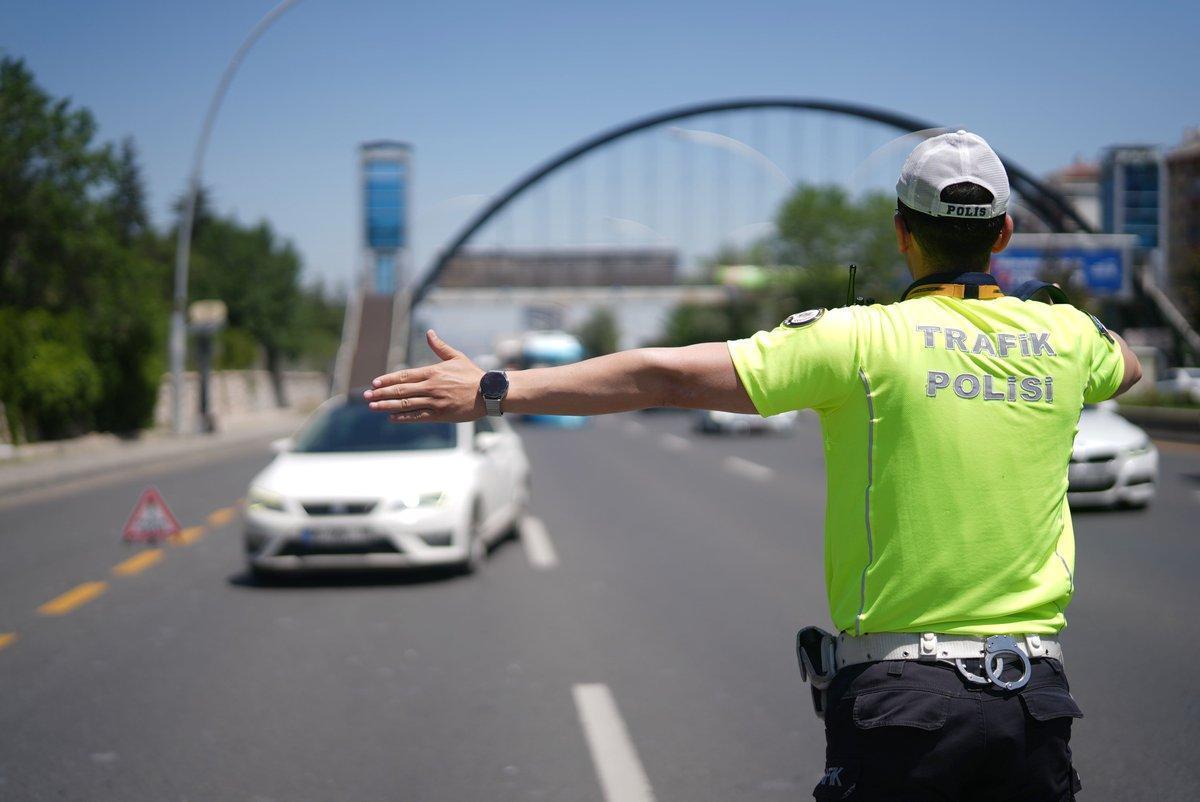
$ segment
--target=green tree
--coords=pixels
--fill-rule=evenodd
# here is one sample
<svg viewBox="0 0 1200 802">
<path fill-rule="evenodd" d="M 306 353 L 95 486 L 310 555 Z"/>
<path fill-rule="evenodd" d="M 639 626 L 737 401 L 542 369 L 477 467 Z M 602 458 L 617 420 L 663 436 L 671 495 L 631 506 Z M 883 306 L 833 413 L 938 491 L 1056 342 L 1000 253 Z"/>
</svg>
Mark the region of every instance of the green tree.
<svg viewBox="0 0 1200 802">
<path fill-rule="evenodd" d="M 0 328 L 0 360 L 5 368 L 0 393 L 11 429 L 32 437 L 65 435 L 95 427 L 124 431 L 143 425 L 150 415 L 157 390 L 161 333 L 164 322 L 161 295 L 165 265 L 155 261 L 145 216 L 144 193 L 132 143 L 126 142 L 117 156 L 108 145 L 94 143 L 96 125 L 90 113 L 44 93 L 22 61 L 0 58 L 0 246 L 0 311 L 6 324 Z"/>
<path fill-rule="evenodd" d="M 131 137 L 123 140 L 111 165 L 112 189 L 106 201 L 109 226 L 122 246 L 129 247 L 150 234 L 149 218 L 146 206 L 145 191 L 135 144 Z"/>
<path fill-rule="evenodd" d="M 743 297 L 734 298 L 721 305 L 695 304 L 683 304 L 671 311 L 665 328 L 662 346 L 682 346 L 705 342 L 723 341 L 747 336 L 763 326 L 764 310 L 758 298 Z"/>
<path fill-rule="evenodd" d="M 97 125 L 88 110 L 72 109 L 67 100 L 55 100 L 39 88 L 22 60 L 0 59 L 0 200 L 0 302 L 22 308 L 47 307 L 59 310 L 81 302 L 76 275 L 86 258 L 96 217 L 92 196 L 111 165 L 108 150 L 91 145 Z"/>
<path fill-rule="evenodd" d="M 131 432 L 143 427 L 151 420 L 165 363 L 165 335 L 167 323 L 167 305 L 162 295 L 163 275 L 168 272 L 165 263 L 155 261 L 138 248 L 121 248 L 116 236 L 98 232 L 93 258 L 86 275 L 90 300 L 86 308 L 90 327 L 86 348 L 99 368 L 101 393 L 95 404 L 94 425 L 103 431 Z"/>
<path fill-rule="evenodd" d="M 710 272 L 729 264 L 760 264 L 768 276 L 762 287 L 736 292 L 727 303 L 715 306 L 685 305 L 674 310 L 667 324 L 666 342 L 675 345 L 743 337 L 759 329 L 773 327 L 790 313 L 813 307 L 831 307 L 845 304 L 849 263 L 859 265 L 855 294 L 885 302 L 896 299 L 909 280 L 902 256 L 897 252 L 892 221 L 895 199 L 881 193 L 855 198 L 838 186 L 800 186 L 781 206 L 776 217 L 776 233 L 741 250 L 723 247 L 710 267 Z"/>
<path fill-rule="evenodd" d="M 287 402 L 283 380 L 285 363 L 300 352 L 304 322 L 299 315 L 301 296 L 301 260 L 291 243 L 280 240 L 266 220 L 248 228 L 232 217 L 222 217 L 209 211 L 207 196 L 202 196 L 197 204 L 199 225 L 194 228 L 192 267 L 190 274 L 189 298 L 218 298 L 227 304 L 229 326 L 243 330 L 254 338 L 262 348 L 267 370 L 271 373 L 277 405 L 285 406 Z"/>
<path fill-rule="evenodd" d="M 297 318 L 300 323 L 297 334 L 295 359 L 301 367 L 332 373 L 341 338 L 346 300 L 343 293 L 329 289 L 320 281 L 301 289 Z"/>
<path fill-rule="evenodd" d="M 908 281 L 903 258 L 897 251 L 893 224 L 894 198 L 880 192 L 855 199 L 839 186 L 800 186 L 782 206 L 777 217 L 778 237 L 768 251 L 774 253 L 777 264 L 792 265 L 805 269 L 840 268 L 844 277 L 849 263 L 859 265 L 858 293 L 885 302 L 895 299 Z M 798 272 L 793 280 L 801 285 L 805 282 Z M 835 305 L 844 302 L 844 297 L 824 305 Z M 826 280 L 818 277 L 810 280 L 819 284 Z"/>
<path fill-rule="evenodd" d="M 619 332 L 616 317 L 609 308 L 597 307 L 574 333 L 590 357 L 613 353 L 619 348 Z"/>
<path fill-rule="evenodd" d="M 259 345 L 252 335 L 240 328 L 225 326 L 217 336 L 216 352 L 213 367 L 218 370 L 245 370 L 255 368 L 259 362 Z"/>
<path fill-rule="evenodd" d="M 164 365 L 167 301 L 171 296 L 174 235 L 160 236 L 150 225 L 143 179 L 134 142 L 127 138 L 116 147 L 96 142 L 96 123 L 89 112 L 43 91 L 23 61 L 0 57 L 0 402 L 10 433 L 26 437 L 57 437 L 96 428 L 124 432 L 143 427 L 151 418 Z M 342 304 L 319 289 L 302 288 L 300 256 L 264 222 L 249 227 L 213 213 L 205 192 L 196 213 L 190 298 L 220 297 L 230 309 L 229 357 L 243 366 L 256 362 L 259 348 L 273 377 L 277 399 L 284 404 L 282 369 L 288 361 L 305 358 L 323 366 L 331 362 L 340 332 Z"/>
</svg>

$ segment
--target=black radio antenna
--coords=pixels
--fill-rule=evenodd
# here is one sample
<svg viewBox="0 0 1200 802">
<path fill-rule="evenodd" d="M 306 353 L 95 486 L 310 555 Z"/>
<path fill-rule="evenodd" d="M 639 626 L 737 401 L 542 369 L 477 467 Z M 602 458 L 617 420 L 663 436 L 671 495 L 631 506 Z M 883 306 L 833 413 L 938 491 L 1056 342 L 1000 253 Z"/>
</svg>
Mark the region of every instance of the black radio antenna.
<svg viewBox="0 0 1200 802">
<path fill-rule="evenodd" d="M 851 263 L 849 266 L 849 278 L 847 291 L 846 306 L 859 305 L 869 306 L 875 304 L 875 299 L 855 295 L 855 288 L 857 268 L 857 264 Z"/>
</svg>

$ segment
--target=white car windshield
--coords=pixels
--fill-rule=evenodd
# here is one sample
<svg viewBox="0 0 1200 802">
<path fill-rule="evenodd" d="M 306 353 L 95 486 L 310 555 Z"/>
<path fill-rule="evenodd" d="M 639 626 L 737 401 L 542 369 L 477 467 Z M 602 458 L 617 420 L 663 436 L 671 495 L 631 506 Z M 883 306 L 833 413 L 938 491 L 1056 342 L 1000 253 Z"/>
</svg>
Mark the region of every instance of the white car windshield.
<svg viewBox="0 0 1200 802">
<path fill-rule="evenodd" d="M 450 423 L 419 423 L 399 424 L 390 422 L 386 414 L 370 410 L 364 403 L 349 403 L 334 407 L 317 418 L 296 437 L 293 452 L 301 453 L 411 451 L 455 448 L 457 425 Z"/>
</svg>

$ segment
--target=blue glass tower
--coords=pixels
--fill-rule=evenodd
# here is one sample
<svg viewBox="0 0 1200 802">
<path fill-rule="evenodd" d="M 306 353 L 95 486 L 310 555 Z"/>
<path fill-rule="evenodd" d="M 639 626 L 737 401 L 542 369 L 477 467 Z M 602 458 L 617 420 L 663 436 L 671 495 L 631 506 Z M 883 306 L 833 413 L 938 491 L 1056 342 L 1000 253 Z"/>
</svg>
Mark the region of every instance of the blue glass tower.
<svg viewBox="0 0 1200 802">
<path fill-rule="evenodd" d="M 408 215 L 411 148 L 408 144 L 394 141 L 373 141 L 360 145 L 360 173 L 362 200 L 363 268 L 368 289 L 376 294 L 391 294 L 405 281 L 408 246 Z"/>
<path fill-rule="evenodd" d="M 1156 148 L 1148 145 L 1112 146 L 1106 150 L 1101 163 L 1100 188 L 1103 230 L 1107 232 L 1136 235 L 1139 246 L 1146 249 L 1157 248 L 1159 240 L 1161 158 Z"/>
</svg>

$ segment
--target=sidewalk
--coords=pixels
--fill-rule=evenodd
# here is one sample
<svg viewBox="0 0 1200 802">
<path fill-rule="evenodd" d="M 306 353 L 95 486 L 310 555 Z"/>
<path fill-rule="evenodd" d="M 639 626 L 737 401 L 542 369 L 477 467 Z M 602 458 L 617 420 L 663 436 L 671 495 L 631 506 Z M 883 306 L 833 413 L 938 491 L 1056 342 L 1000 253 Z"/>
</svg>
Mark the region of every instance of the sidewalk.
<svg viewBox="0 0 1200 802">
<path fill-rule="evenodd" d="M 237 418 L 221 424 L 221 430 L 213 434 L 194 434 L 175 436 L 163 430 L 148 430 L 134 440 L 125 440 L 109 434 L 90 434 L 79 438 L 20 446 L 0 455 L 0 497 L 132 465 L 164 462 L 176 457 L 213 451 L 258 441 L 265 443 L 291 434 L 306 419 L 306 413 L 292 410 L 279 410 Z"/>
</svg>

